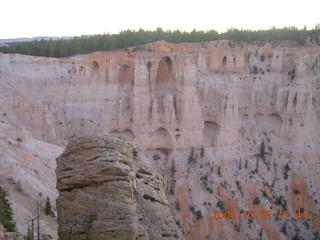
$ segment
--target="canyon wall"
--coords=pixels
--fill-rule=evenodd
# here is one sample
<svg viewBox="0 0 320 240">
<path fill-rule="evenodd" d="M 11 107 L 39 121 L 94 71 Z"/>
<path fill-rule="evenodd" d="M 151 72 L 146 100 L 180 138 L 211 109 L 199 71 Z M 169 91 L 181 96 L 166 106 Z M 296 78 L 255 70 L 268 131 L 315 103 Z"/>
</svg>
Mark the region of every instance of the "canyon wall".
<svg viewBox="0 0 320 240">
<path fill-rule="evenodd" d="M 84 134 L 96 133 L 120 135 L 140 146 L 145 164 L 163 176 L 171 210 L 186 239 L 247 239 L 261 236 L 265 239 L 290 239 L 297 235 L 310 239 L 320 234 L 319 220 L 320 146 L 320 112 L 319 107 L 320 67 L 319 46 L 310 42 L 303 46 L 291 41 L 250 43 L 226 41 L 175 44 L 159 41 L 121 51 L 109 52 L 100 52 L 61 59 L 0 54 L 0 109 L 1 171 L 0 179 L 10 192 L 15 210 L 23 212 L 18 219 L 22 230 L 29 211 L 23 200 L 43 202 L 45 195 L 54 200 L 57 196 L 55 188 L 54 161 L 68 141 Z M 226 208 L 237 212 L 239 219 L 213 219 L 212 211 Z M 239 212 L 250 211 L 271 211 L 273 219 L 248 219 Z M 43 229 L 50 229 L 53 219 L 43 216 Z M 308 218 L 296 219 L 295 214 L 299 210 L 308 211 Z M 289 211 L 290 219 L 279 218 L 278 212 L 285 209 Z M 22 193 L 15 190 L 14 184 L 20 180 L 24 189 Z"/>
</svg>

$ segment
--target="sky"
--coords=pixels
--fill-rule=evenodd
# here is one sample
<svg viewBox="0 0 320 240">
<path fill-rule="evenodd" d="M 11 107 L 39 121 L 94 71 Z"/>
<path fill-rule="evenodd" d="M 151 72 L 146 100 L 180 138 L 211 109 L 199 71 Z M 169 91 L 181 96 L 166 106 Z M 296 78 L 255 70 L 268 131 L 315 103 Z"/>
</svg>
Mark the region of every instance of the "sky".
<svg viewBox="0 0 320 240">
<path fill-rule="evenodd" d="M 177 30 L 192 31 L 194 28 L 198 30 L 207 30 L 214 29 L 220 32 L 226 31 L 230 28 L 247 29 L 268 29 L 272 27 L 281 28 L 285 26 L 295 26 L 300 29 L 306 26 L 308 30 L 314 28 L 316 24 L 320 22 L 320 0 L 290 0 L 269 0 L 265 1 L 255 0 L 159 0 L 85 0 L 3 0 L 0 5 L 0 39 L 42 36 L 78 36 L 92 34 L 117 33 L 122 30 L 142 28 L 146 30 L 154 30 L 158 27 L 168 30 Z"/>
</svg>

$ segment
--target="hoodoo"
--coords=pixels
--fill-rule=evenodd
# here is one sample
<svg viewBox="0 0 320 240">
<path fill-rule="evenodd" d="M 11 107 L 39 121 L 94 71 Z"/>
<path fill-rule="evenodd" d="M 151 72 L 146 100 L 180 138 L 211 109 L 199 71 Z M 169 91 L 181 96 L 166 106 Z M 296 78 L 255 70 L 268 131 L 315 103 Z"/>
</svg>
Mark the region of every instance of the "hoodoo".
<svg viewBox="0 0 320 240">
<path fill-rule="evenodd" d="M 169 208 L 167 199 L 164 189 L 164 184 L 161 177 L 153 173 L 145 166 L 139 156 L 137 148 L 122 138 L 111 136 L 90 135 L 78 138 L 67 145 L 66 149 L 57 160 L 57 187 L 60 195 L 57 200 L 58 222 L 58 234 L 60 240 L 81 240 L 130 239 L 134 240 L 141 239 L 151 240 L 170 239 L 182 239 L 180 231 L 174 220 Z"/>
</svg>

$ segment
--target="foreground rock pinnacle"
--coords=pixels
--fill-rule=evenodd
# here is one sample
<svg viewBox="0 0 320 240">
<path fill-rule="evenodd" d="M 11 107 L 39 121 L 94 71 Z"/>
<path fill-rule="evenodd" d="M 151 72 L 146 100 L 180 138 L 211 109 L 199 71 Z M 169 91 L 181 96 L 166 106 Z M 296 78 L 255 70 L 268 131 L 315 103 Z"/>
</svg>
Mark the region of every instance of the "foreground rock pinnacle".
<svg viewBox="0 0 320 240">
<path fill-rule="evenodd" d="M 58 233 L 60 240 L 83 239 L 157 239 L 182 239 L 180 231 L 168 207 L 165 193 L 163 189 L 164 185 L 161 177 L 149 171 L 138 156 L 137 148 L 120 137 L 96 135 L 88 135 L 76 139 L 68 144 L 65 150 L 57 159 L 57 188 L 60 194 L 57 200 L 58 222 L 59 226 Z"/>
</svg>

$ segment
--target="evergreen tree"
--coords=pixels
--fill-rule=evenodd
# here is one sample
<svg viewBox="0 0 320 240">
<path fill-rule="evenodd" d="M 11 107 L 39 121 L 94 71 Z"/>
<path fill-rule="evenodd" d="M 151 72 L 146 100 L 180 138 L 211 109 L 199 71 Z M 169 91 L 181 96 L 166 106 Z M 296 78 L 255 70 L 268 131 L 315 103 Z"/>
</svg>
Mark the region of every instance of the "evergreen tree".
<svg viewBox="0 0 320 240">
<path fill-rule="evenodd" d="M 45 212 L 46 215 L 52 215 L 53 213 L 50 200 L 48 196 L 46 199 Z"/>
<path fill-rule="evenodd" d="M 0 225 L 2 225 L 8 233 L 9 232 L 16 232 L 16 224 L 13 218 L 13 212 L 11 208 L 11 205 L 7 198 L 8 194 L 7 193 L 4 189 L 0 187 Z"/>
<path fill-rule="evenodd" d="M 28 226 L 27 232 L 27 236 L 24 237 L 25 240 L 34 240 L 34 233 L 33 233 L 31 228 L 29 227 Z"/>
<path fill-rule="evenodd" d="M 191 150 L 188 160 L 188 163 L 191 164 L 195 164 L 197 159 L 197 155 L 196 157 L 194 150 L 194 147 L 192 147 Z"/>
<path fill-rule="evenodd" d="M 221 176 L 221 169 L 219 165 L 218 170 L 218 176 L 222 177 Z"/>
<path fill-rule="evenodd" d="M 263 140 L 260 146 L 260 158 L 264 160 L 265 160 L 265 145 Z"/>
<path fill-rule="evenodd" d="M 219 40 L 231 40 L 231 43 L 234 41 L 262 41 L 285 40 L 293 40 L 303 45 L 308 37 L 315 43 L 320 44 L 320 24 L 317 24 L 313 30 L 307 30 L 306 28 L 298 29 L 294 26 L 286 27 L 282 29 L 273 28 L 268 30 L 248 30 L 231 28 L 225 32 L 219 33 L 215 30 L 201 31 L 194 29 L 190 32 L 176 30 L 172 31 L 159 28 L 153 31 L 147 31 L 140 29 L 137 31 L 128 29 L 117 34 L 108 34 L 89 36 L 75 37 L 69 40 L 61 39 L 54 41 L 52 39 L 20 43 L 13 43 L 8 47 L 0 47 L 0 52 L 7 53 L 16 53 L 39 56 L 62 57 L 70 56 L 76 54 L 83 54 L 98 51 L 110 51 L 118 49 L 125 49 L 129 47 L 145 44 L 150 42 L 162 40 L 173 43 L 190 42 L 199 42 Z M 230 47 L 235 45 L 230 43 Z"/>
<path fill-rule="evenodd" d="M 204 147 L 205 146 L 201 145 L 200 154 L 201 157 L 204 157 Z"/>
</svg>

